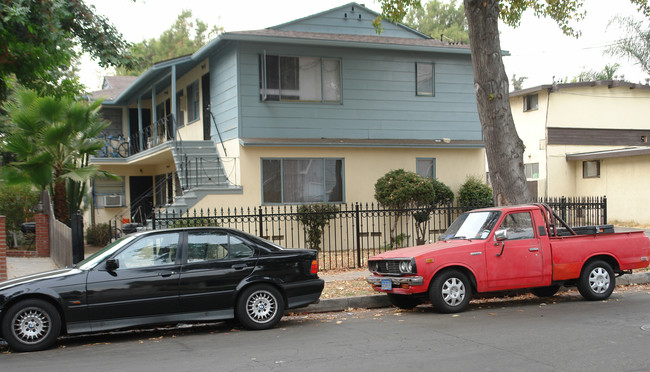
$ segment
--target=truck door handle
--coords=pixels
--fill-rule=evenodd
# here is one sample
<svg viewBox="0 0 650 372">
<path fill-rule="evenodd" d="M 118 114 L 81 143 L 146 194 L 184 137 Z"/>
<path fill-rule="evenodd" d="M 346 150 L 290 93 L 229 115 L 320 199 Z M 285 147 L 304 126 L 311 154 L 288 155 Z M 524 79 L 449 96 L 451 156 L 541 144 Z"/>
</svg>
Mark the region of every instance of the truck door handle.
<svg viewBox="0 0 650 372">
<path fill-rule="evenodd" d="M 539 248 L 535 247 L 532 247 L 530 248 L 529 249 L 530 252 L 535 252 L 539 251 Z"/>
<path fill-rule="evenodd" d="M 235 264 L 237 265 L 232 265 L 232 268 L 236 270 L 242 270 L 248 266 L 245 264 Z"/>
</svg>

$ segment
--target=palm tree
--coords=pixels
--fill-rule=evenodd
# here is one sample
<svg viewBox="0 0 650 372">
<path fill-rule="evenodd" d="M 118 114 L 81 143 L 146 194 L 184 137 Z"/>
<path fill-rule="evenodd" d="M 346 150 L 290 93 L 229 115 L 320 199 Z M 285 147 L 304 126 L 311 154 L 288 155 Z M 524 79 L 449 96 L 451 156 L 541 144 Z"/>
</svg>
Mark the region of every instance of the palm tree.
<svg viewBox="0 0 650 372">
<path fill-rule="evenodd" d="M 54 197 L 54 212 L 57 219 L 65 223 L 69 223 L 70 210 L 78 208 L 82 200 L 78 197 L 73 206 L 69 204 L 66 189 L 77 189 L 77 193 L 85 193 L 85 183 L 99 173 L 97 166 L 88 166 L 88 158 L 104 146 L 103 142 L 95 137 L 109 124 L 102 120 L 99 114 L 100 100 L 92 103 L 76 102 L 67 98 L 39 97 L 33 90 L 19 89 L 5 106 L 12 128 L 4 146 L 6 151 L 14 153 L 17 160 L 3 168 L 3 178 L 11 183 L 30 183 L 42 191 L 49 188 Z"/>
</svg>

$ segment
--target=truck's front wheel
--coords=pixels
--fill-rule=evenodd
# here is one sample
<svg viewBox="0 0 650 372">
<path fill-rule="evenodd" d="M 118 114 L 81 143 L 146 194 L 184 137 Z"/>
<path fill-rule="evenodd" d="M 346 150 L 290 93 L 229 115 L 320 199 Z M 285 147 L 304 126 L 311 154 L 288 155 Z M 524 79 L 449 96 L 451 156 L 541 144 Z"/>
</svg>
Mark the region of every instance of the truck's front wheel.
<svg viewBox="0 0 650 372">
<path fill-rule="evenodd" d="M 438 312 L 445 313 L 455 313 L 464 311 L 468 306 L 472 296 L 472 290 L 470 282 L 466 275 L 459 270 L 451 269 L 438 274 L 434 279 L 429 290 L 429 295 L 431 303 Z"/>
<path fill-rule="evenodd" d="M 585 299 L 593 301 L 602 300 L 609 298 L 613 291 L 615 286 L 615 276 L 610 264 L 604 261 L 597 260 L 589 263 L 583 268 L 580 278 L 578 280 L 577 286 L 580 293 Z"/>
</svg>

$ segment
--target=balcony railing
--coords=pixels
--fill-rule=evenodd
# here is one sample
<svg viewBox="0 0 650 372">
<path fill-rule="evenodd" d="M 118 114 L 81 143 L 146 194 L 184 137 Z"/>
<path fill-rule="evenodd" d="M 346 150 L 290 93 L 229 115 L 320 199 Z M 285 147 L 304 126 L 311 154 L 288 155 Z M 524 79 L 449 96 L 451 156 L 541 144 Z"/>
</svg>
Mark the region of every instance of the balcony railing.
<svg viewBox="0 0 650 372">
<path fill-rule="evenodd" d="M 101 138 L 107 144 L 97 153 L 96 157 L 101 158 L 124 158 L 133 155 L 174 139 L 173 132 L 173 115 L 167 115 L 154 123 L 147 125 L 140 131 L 135 132 L 131 137 L 125 139 L 121 134 L 116 134 L 104 133 Z"/>
</svg>

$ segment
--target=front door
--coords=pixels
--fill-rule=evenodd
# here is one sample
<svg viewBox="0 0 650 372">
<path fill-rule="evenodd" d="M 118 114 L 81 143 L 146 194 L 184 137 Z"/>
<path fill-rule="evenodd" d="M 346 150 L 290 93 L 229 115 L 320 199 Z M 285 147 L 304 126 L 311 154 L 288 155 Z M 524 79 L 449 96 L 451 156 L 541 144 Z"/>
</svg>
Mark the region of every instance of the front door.
<svg viewBox="0 0 650 372">
<path fill-rule="evenodd" d="M 235 291 L 240 283 L 253 271 L 257 260 L 257 255 L 254 249 L 237 237 L 222 231 L 207 232 L 203 231 L 195 232 L 189 230 L 187 237 L 186 263 L 182 269 L 180 283 L 180 304 L 182 312 L 212 311 L 231 312 L 235 304 Z"/>
<path fill-rule="evenodd" d="M 119 262 L 119 268 L 113 271 L 108 271 L 101 265 L 89 273 L 87 281 L 87 295 L 89 320 L 93 331 L 117 326 L 124 327 L 145 323 L 147 319 L 154 321 L 159 317 L 179 312 L 178 292 L 180 265 L 178 255 L 181 234 L 177 232 L 146 235 L 135 241 L 116 254 L 113 258 Z"/>
<path fill-rule="evenodd" d="M 153 176 L 130 176 L 129 179 L 131 208 L 131 218 L 133 222 L 141 223 L 144 225 L 147 219 L 153 211 Z"/>
<path fill-rule="evenodd" d="M 488 283 L 489 290 L 496 290 L 512 288 L 523 288 L 539 286 L 543 284 L 543 253 L 540 240 L 536 235 L 530 212 L 508 213 L 496 229 L 505 229 L 507 233 L 507 239 L 503 241 L 487 242 L 486 254 Z"/>
</svg>

